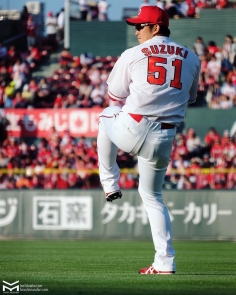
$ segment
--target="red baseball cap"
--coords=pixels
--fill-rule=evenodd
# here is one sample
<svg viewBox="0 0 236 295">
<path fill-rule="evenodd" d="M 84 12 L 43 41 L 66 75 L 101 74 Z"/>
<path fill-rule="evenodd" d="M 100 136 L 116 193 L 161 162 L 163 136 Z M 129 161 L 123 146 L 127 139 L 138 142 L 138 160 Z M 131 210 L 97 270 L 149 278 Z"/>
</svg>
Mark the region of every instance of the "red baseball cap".
<svg viewBox="0 0 236 295">
<path fill-rule="evenodd" d="M 162 9 L 156 6 L 145 6 L 141 7 L 140 11 L 137 17 L 131 18 L 127 18 L 126 21 L 128 25 L 145 24 L 145 23 L 154 24 L 158 24 L 167 27 L 169 26 L 169 18 L 167 13 Z"/>
</svg>

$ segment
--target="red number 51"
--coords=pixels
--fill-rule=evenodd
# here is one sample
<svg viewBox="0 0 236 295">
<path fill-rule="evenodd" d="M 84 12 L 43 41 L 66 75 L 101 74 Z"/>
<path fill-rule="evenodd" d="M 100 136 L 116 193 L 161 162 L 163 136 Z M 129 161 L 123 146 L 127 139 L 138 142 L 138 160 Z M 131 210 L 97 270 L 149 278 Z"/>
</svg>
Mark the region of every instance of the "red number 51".
<svg viewBox="0 0 236 295">
<path fill-rule="evenodd" d="M 150 84 L 163 85 L 166 81 L 166 77 L 167 71 L 165 67 L 157 64 L 167 64 L 167 58 L 157 57 L 152 56 L 148 57 L 148 75 L 147 80 Z M 178 59 L 174 59 L 176 60 L 172 61 L 172 65 L 174 68 L 174 78 L 175 79 L 171 80 L 170 87 L 176 88 L 178 89 L 182 89 L 182 84 L 180 80 L 181 78 L 182 64 L 182 60 Z M 156 73 L 158 73 L 158 77 L 156 77 Z"/>
</svg>

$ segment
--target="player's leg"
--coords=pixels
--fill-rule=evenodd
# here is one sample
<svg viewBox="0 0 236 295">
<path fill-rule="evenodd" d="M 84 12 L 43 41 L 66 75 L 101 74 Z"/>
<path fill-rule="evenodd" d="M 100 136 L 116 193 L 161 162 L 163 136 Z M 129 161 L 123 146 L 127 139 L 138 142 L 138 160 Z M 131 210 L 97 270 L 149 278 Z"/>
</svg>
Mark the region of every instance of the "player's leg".
<svg viewBox="0 0 236 295">
<path fill-rule="evenodd" d="M 142 148 L 138 157 L 138 163 L 140 179 L 139 180 L 139 192 L 142 198 L 149 219 L 154 245 L 156 252 L 153 265 L 154 268 L 159 271 L 175 271 L 175 265 L 174 260 L 175 252 L 172 245 L 172 239 L 171 224 L 168 211 L 162 200 L 162 187 L 171 152 L 172 148 L 172 143 L 175 133 L 175 129 L 168 130 L 160 130 L 153 133 L 149 133 Z"/>
<path fill-rule="evenodd" d="M 113 191 L 119 190 L 118 182 L 120 175 L 119 167 L 116 162 L 118 147 L 113 143 L 112 138 L 112 132 L 113 124 L 115 119 L 114 115 L 120 111 L 120 107 L 110 107 L 105 109 L 101 115 L 98 128 L 97 146 L 98 150 L 99 168 L 99 174 L 101 183 L 103 187 L 105 193 L 115 192 Z"/>
<path fill-rule="evenodd" d="M 119 177 L 119 168 L 116 162 L 117 150 L 119 148 L 126 152 L 138 153 L 145 139 L 146 135 L 148 131 L 146 123 L 146 120 L 143 120 L 139 123 L 134 120 L 129 114 L 125 113 L 118 107 L 109 107 L 104 110 L 100 116 L 99 124 L 98 141 L 98 149 L 99 165 L 100 179 L 104 189 L 105 193 L 112 192 L 119 189 L 118 183 Z"/>
</svg>

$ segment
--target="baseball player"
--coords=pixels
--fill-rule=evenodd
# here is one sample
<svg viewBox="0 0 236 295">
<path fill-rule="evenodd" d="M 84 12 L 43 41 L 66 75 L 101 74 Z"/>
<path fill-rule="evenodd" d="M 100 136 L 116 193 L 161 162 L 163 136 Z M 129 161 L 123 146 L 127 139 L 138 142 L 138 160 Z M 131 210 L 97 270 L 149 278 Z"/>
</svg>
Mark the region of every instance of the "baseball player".
<svg viewBox="0 0 236 295">
<path fill-rule="evenodd" d="M 169 37 L 170 32 L 168 28 L 169 24 L 168 16 L 165 11 L 156 6 L 143 6 L 137 17 L 126 19 L 127 24 L 135 27 L 139 45 L 124 51 L 116 63 L 108 78 L 108 93 L 111 99 L 117 101 L 126 100 L 122 108 L 115 106 L 104 109 L 100 116 L 99 124 L 98 141 L 99 173 L 107 201 L 111 202 L 123 196 L 118 185 L 120 173 L 116 160 L 118 148 L 129 153 L 136 154 L 138 159 L 139 179 L 139 192 L 149 219 L 154 245 L 156 251 L 153 263 L 148 267 L 139 270 L 139 274 L 174 274 L 176 270 L 174 259 L 175 253 L 172 242 L 171 224 L 168 211 L 163 202 L 162 195 L 162 187 L 172 148 L 172 143 L 176 133 L 176 127 L 184 118 L 187 104 L 194 102 L 196 98 L 200 65 L 198 57 L 187 48 L 172 41 Z"/>
</svg>

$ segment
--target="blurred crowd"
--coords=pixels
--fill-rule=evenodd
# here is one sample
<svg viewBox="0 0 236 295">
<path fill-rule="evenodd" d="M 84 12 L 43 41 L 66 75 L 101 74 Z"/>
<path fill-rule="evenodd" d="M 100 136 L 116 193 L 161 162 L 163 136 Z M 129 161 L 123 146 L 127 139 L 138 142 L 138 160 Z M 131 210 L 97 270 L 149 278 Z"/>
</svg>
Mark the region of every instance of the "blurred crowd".
<svg viewBox="0 0 236 295">
<path fill-rule="evenodd" d="M 200 139 L 193 128 L 189 128 L 186 134 L 177 133 L 173 147 L 173 151 L 170 163 L 167 172 L 164 187 L 168 189 L 174 188 L 179 189 L 236 189 L 236 132 L 231 134 L 228 130 L 225 130 L 221 136 L 214 127 L 211 127 L 205 136 L 203 142 Z"/>
<path fill-rule="evenodd" d="M 89 52 L 85 52 L 77 56 L 72 56 L 69 50 L 65 48 L 60 54 L 58 60 L 60 68 L 53 73 L 49 78 L 41 77 L 41 79 L 32 78 L 31 72 L 49 55 L 53 48 L 47 43 L 41 46 L 30 45 L 28 53 L 18 54 L 13 46 L 7 49 L 0 42 L 0 108 L 77 108 L 106 107 L 111 103 L 107 95 L 107 86 L 106 81 L 118 57 L 114 57 L 108 56 L 104 57 L 96 56 Z M 204 42 L 203 38 L 197 36 L 196 41 L 193 45 L 193 50 L 199 57 L 201 61 L 201 70 L 199 82 L 197 105 L 207 105 L 213 109 L 228 109 L 236 107 L 236 39 L 230 35 L 226 35 L 224 44 L 220 47 L 213 41 L 209 41 L 207 45 Z"/>
<path fill-rule="evenodd" d="M 86 189 L 87 188 L 101 188 L 97 171 L 98 167 L 97 146 L 96 140 L 90 140 L 83 137 L 79 139 L 73 138 L 67 131 L 60 137 L 54 128 L 51 129 L 47 138 L 39 139 L 30 143 L 23 140 L 18 140 L 9 135 L 0 145 L 0 189 L 29 188 L 59 189 L 78 188 Z M 119 150 L 117 161 L 121 168 L 134 168 L 136 161 L 133 156 Z M 135 178 L 130 179 L 130 175 L 122 174 L 120 182 L 128 188 L 138 187 Z"/>
<path fill-rule="evenodd" d="M 173 18 L 192 17 L 198 18 L 199 17 L 200 9 L 215 9 L 220 10 L 226 8 L 235 8 L 236 6 L 234 3 L 227 0 L 186 0 L 182 1 L 172 0 L 143 0 L 140 6 L 140 9 L 142 6 L 151 5 L 156 5 L 162 9 L 166 11 L 169 16 L 169 18 Z"/>
<path fill-rule="evenodd" d="M 194 44 L 193 49 L 199 57 L 201 61 L 201 69 L 199 83 L 199 90 L 198 92 L 199 96 L 203 97 L 209 107 L 213 109 L 228 109 L 236 107 L 236 37 L 234 38 L 230 35 L 225 35 L 225 41 L 222 46 L 218 46 L 214 41 L 209 41 L 207 45 L 204 42 L 203 38 L 197 37 L 196 41 Z"/>
<path fill-rule="evenodd" d="M 24 188 L 33 189 L 71 189 L 75 188 L 88 189 L 101 188 L 98 174 L 97 141 L 93 139 L 87 139 L 83 137 L 78 139 L 74 138 L 67 131 L 60 137 L 53 127 L 47 137 L 42 139 L 38 139 L 31 143 L 21 139 L 18 140 L 9 135 L 0 145 L 0 189 L 20 189 Z M 214 128 L 210 128 L 202 142 L 192 127 L 185 133 L 177 133 L 176 137 L 173 144 L 173 151 L 170 163 L 168 167 L 164 185 L 165 189 L 236 189 L 236 131 L 232 136 L 227 129 L 221 136 Z M 125 189 L 138 188 L 137 161 L 136 157 L 119 150 L 117 160 L 118 164 L 121 169 L 121 175 L 119 183 L 120 187 Z"/>
<path fill-rule="evenodd" d="M 109 101 L 107 95 L 106 81 L 111 70 L 117 58 L 108 56 L 103 58 L 98 56 L 94 57 L 91 53 L 82 53 L 79 57 L 74 57 L 70 54 L 69 50 L 65 49 L 60 53 L 58 61 L 60 65 L 59 70 L 56 70 L 52 76 L 48 78 L 42 77 L 39 79 L 32 77 L 32 73 L 49 55 L 53 48 L 47 43 L 41 46 L 37 45 L 30 45 L 28 52 L 22 54 L 16 51 L 13 45 L 8 49 L 0 43 L 0 108 L 88 108 L 96 106 L 104 107 L 108 105 Z"/>
</svg>

